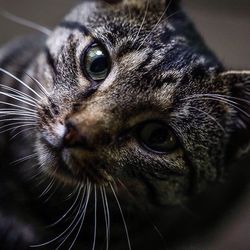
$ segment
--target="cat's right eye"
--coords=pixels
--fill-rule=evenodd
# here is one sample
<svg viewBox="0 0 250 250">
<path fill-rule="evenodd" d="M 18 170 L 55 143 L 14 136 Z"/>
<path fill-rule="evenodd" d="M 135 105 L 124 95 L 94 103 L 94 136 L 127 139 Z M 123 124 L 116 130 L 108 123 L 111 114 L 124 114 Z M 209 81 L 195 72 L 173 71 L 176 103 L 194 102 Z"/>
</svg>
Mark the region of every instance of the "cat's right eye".
<svg viewBox="0 0 250 250">
<path fill-rule="evenodd" d="M 140 144 L 147 149 L 154 152 L 159 153 L 166 153 L 171 151 L 178 147 L 179 144 L 176 136 L 170 128 L 164 124 L 160 122 L 154 121 L 150 121 L 139 126 L 137 130 L 137 137 L 139 141 Z"/>
<path fill-rule="evenodd" d="M 108 53 L 104 47 L 98 44 L 93 44 L 86 50 L 81 63 L 82 70 L 83 70 L 86 76 L 89 80 L 98 82 L 100 81 L 104 81 L 107 77 L 110 71 L 111 65 L 110 58 L 108 54 Z"/>
</svg>

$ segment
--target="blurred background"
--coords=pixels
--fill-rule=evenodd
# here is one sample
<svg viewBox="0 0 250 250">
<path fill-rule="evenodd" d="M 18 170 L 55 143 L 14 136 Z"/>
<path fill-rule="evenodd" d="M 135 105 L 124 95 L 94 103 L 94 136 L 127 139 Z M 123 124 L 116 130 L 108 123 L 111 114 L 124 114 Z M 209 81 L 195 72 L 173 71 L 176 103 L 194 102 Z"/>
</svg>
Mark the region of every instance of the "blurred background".
<svg viewBox="0 0 250 250">
<path fill-rule="evenodd" d="M 183 0 L 184 7 L 192 17 L 196 25 L 204 37 L 210 47 L 215 51 L 222 61 L 228 68 L 239 69 L 250 69 L 250 0 Z M 41 1 L 35 0 L 0 0 L 0 8 L 8 11 L 16 15 L 20 16 L 49 27 L 54 27 L 64 15 L 78 0 L 45 0 Z M 32 31 L 0 17 L 0 45 L 12 38 Z"/>
</svg>

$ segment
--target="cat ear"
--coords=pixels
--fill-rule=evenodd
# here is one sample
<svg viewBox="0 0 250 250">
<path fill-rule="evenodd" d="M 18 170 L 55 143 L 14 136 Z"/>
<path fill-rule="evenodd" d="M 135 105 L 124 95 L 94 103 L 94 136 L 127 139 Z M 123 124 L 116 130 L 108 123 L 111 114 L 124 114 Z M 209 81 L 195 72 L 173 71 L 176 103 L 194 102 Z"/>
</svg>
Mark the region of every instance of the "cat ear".
<svg viewBox="0 0 250 250">
<path fill-rule="evenodd" d="M 232 127 L 232 135 L 230 140 L 229 153 L 229 159 L 238 158 L 250 152 L 250 71 L 229 71 L 221 74 L 219 77 L 231 90 L 232 95 L 228 99 L 234 108 L 236 112 L 236 116 L 233 122 Z"/>
</svg>

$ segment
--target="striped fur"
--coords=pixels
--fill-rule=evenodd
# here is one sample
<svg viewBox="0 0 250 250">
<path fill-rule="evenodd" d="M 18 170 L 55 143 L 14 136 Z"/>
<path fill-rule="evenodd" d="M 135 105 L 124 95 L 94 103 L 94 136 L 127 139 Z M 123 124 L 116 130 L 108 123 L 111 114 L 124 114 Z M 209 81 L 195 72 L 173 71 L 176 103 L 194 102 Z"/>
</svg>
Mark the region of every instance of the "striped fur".
<svg viewBox="0 0 250 250">
<path fill-rule="evenodd" d="M 32 227 L 38 225 L 43 226 L 52 222 L 65 207 L 57 207 L 67 192 L 73 190 L 86 201 L 86 208 L 78 197 L 75 202 L 85 212 L 88 202 L 95 212 L 95 201 L 104 206 L 106 220 L 98 221 L 96 249 L 100 249 L 106 236 L 108 220 L 108 203 L 112 218 L 120 216 L 120 204 L 113 196 L 115 191 L 121 198 L 125 207 L 133 214 L 135 203 L 139 204 L 140 209 L 154 213 L 158 211 L 164 212 L 162 223 L 164 227 L 169 228 L 173 222 L 167 220 L 172 217 L 172 207 L 178 209 L 189 200 L 223 178 L 228 162 L 235 159 L 237 155 L 248 152 L 249 136 L 247 132 L 249 122 L 247 117 L 249 96 L 249 72 L 226 72 L 214 54 L 208 49 L 188 18 L 175 1 L 126 0 L 122 1 L 86 1 L 69 13 L 48 38 L 41 36 L 34 36 L 22 39 L 9 44 L 0 51 L 0 83 L 24 93 L 18 100 L 18 92 L 2 87 L 0 96 L 1 110 L 9 109 L 9 113 L 1 123 L 2 129 L 6 131 L 0 136 L 1 164 L 0 182 L 8 176 L 13 189 L 8 192 L 0 191 L 0 201 L 6 201 L 10 195 L 14 198 L 1 209 L 5 215 L 14 214 L 22 207 L 21 211 L 17 213 L 18 220 L 31 225 L 31 229 L 24 228 L 19 239 L 23 244 L 39 243 L 60 233 L 61 225 L 55 226 L 49 233 L 42 231 L 37 233 Z M 139 124 L 151 120 L 159 120 L 173 129 L 179 141 L 179 147 L 175 150 L 162 155 L 143 148 L 131 131 Z M 83 73 L 82 57 L 86 48 L 95 41 L 107 49 L 112 62 L 111 70 L 107 78 L 101 83 L 89 81 Z M 62 247 L 77 249 L 92 249 L 91 232 L 97 228 L 89 217 L 86 238 L 78 237 L 76 245 L 72 234 L 67 238 L 69 232 L 42 246 L 46 249 L 53 249 L 62 243 Z M 150 237 L 147 242 L 136 233 L 138 222 L 146 236 L 153 232 L 150 223 L 139 221 L 133 224 L 130 235 L 135 249 L 160 249 L 158 238 Z M 65 148 L 63 144 L 67 123 L 72 123 L 87 142 L 87 150 L 76 148 Z M 34 173 L 39 175 L 44 182 L 45 194 L 54 186 L 63 185 L 46 205 L 40 203 L 36 198 L 40 188 L 33 188 L 33 182 L 28 180 Z M 126 242 L 126 237 L 121 240 L 120 230 L 124 230 L 129 238 L 128 230 L 122 221 L 113 225 L 115 229 L 111 236 L 114 242 L 110 249 L 131 249 L 130 241 Z M 10 144 L 9 140 L 13 135 L 13 131 L 7 126 L 16 121 L 21 132 Z M 75 228 L 71 227 L 77 236 L 78 227 L 80 234 L 82 217 L 76 212 Z M 10 169 L 9 163 L 21 158 L 28 160 L 20 163 L 22 167 Z M 0 184 L 2 190 L 8 190 L 8 183 Z M 23 121 L 18 120 L 23 111 Z M 34 158 L 24 157 L 33 153 Z M 105 200 L 106 192 L 110 200 Z M 0 229 L 3 221 L 0 217 Z M 170 232 L 166 228 L 163 234 Z M 13 109 L 18 109 L 19 115 Z M 136 203 L 131 197 L 136 197 Z M 72 199 L 67 202 L 72 205 Z"/>
</svg>

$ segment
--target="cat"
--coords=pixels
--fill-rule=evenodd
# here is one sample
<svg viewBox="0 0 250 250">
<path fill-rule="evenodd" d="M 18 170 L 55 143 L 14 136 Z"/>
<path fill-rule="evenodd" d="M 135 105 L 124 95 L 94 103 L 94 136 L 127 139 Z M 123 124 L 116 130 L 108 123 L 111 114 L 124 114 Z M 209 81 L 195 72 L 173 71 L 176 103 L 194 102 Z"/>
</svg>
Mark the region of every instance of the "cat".
<svg viewBox="0 0 250 250">
<path fill-rule="evenodd" d="M 73 9 L 53 31 L 46 30 L 46 35 L 34 35 L 18 39 L 8 44 L 0 50 L 0 78 L 1 86 L 0 105 L 1 123 L 0 150 L 1 154 L 0 197 L 0 237 L 1 249 L 26 249 L 30 246 L 39 249 L 163 249 L 174 239 L 181 242 L 181 230 L 185 221 L 180 222 L 183 207 L 192 200 L 203 195 L 205 191 L 221 182 L 228 172 L 230 163 L 239 159 L 249 152 L 249 103 L 250 71 L 228 71 L 206 45 L 182 9 L 178 0 L 123 0 L 118 1 L 85 1 Z M 47 195 L 46 203 L 38 197 Z"/>
</svg>

